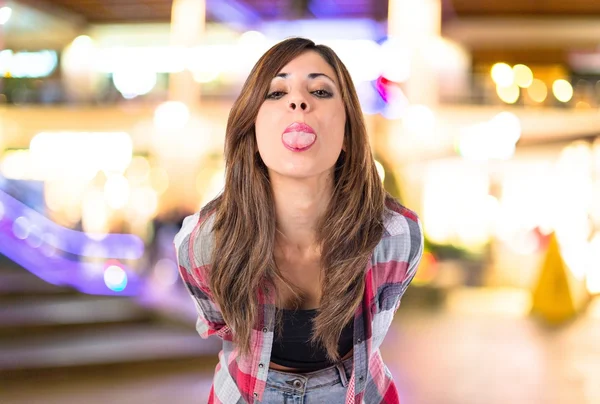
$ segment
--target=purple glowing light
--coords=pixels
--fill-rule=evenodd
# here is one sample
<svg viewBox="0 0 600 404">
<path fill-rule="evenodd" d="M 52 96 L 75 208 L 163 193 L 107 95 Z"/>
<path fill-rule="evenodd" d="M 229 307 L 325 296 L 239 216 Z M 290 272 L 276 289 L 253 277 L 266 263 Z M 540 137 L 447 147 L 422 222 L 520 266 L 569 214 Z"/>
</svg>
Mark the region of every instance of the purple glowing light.
<svg viewBox="0 0 600 404">
<path fill-rule="evenodd" d="M 116 260 L 107 260 L 99 262 L 81 262 L 65 258 L 58 250 L 50 255 L 46 253 L 44 248 L 33 248 L 24 241 L 17 238 L 12 231 L 12 223 L 4 219 L 0 223 L 0 253 L 45 281 L 54 285 L 71 287 L 84 293 L 103 295 L 125 295 L 130 296 L 137 295 L 143 287 L 143 280 L 139 277 L 129 268 L 121 263 L 117 263 L 126 276 L 126 284 L 112 289 L 105 283 L 104 274 L 106 266 L 115 265 Z"/>
<path fill-rule="evenodd" d="M 144 242 L 138 237 L 131 234 L 119 234 L 93 235 L 63 227 L 53 222 L 38 212 L 30 208 L 16 199 L 0 190 L 0 213 L 0 219 L 14 223 L 11 233 L 14 231 L 18 238 L 24 240 L 33 234 L 35 238 L 33 246 L 38 244 L 38 239 L 44 240 L 39 245 L 49 244 L 56 249 L 77 255 L 102 258 L 137 259 L 144 254 Z"/>
</svg>

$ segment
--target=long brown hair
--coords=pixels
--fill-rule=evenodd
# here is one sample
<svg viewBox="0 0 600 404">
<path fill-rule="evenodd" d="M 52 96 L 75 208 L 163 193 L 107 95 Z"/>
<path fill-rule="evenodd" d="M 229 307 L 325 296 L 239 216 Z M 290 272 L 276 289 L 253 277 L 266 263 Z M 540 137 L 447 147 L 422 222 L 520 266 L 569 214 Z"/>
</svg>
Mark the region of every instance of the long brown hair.
<svg viewBox="0 0 600 404">
<path fill-rule="evenodd" d="M 340 360 L 337 350 L 339 337 L 345 325 L 351 321 L 363 295 L 365 269 L 372 252 L 382 236 L 384 207 L 386 194 L 375 167 L 358 98 L 349 73 L 334 51 L 328 47 L 303 38 L 289 38 L 275 45 L 266 52 L 254 66 L 230 112 L 226 129 L 225 146 L 226 178 L 223 192 L 205 207 L 205 211 L 215 211 L 214 231 L 215 241 L 209 276 L 211 290 L 227 324 L 232 329 L 234 340 L 243 354 L 249 353 L 251 332 L 260 315 L 258 301 L 258 293 L 267 293 L 277 280 L 287 284 L 295 296 L 299 296 L 298 289 L 289 283 L 278 269 L 274 257 L 276 226 L 274 201 L 267 169 L 258 152 L 255 134 L 255 122 L 259 109 L 267 94 L 271 81 L 287 63 L 306 51 L 317 51 L 332 67 L 336 73 L 347 118 L 345 126 L 344 142 L 346 146 L 336 162 L 334 180 L 334 191 L 326 212 L 319 222 L 317 229 L 317 241 L 321 251 L 322 283 L 322 296 L 318 313 L 314 321 L 312 342 L 322 344 L 331 360 Z"/>
</svg>

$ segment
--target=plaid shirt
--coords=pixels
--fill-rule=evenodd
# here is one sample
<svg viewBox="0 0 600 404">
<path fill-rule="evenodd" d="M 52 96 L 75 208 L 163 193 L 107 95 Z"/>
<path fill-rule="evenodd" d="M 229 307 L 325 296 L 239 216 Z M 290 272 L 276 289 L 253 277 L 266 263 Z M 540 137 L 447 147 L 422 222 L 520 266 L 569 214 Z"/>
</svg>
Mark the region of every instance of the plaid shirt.
<svg viewBox="0 0 600 404">
<path fill-rule="evenodd" d="M 346 404 L 390 404 L 399 403 L 399 396 L 390 372 L 383 362 L 379 349 L 400 303 L 401 298 L 415 274 L 423 252 L 423 239 L 421 223 L 415 213 L 401 206 L 387 206 L 390 214 L 384 223 L 384 234 L 376 247 L 366 268 L 366 284 L 362 303 L 356 311 L 354 323 L 353 368 L 347 391 Z M 207 271 L 214 242 L 211 232 L 214 215 L 199 212 L 186 218 L 174 241 L 177 253 L 180 274 L 196 306 L 198 314 L 197 330 L 203 339 L 215 334 L 222 339 L 223 343 L 208 400 L 209 404 L 233 404 L 260 403 L 266 383 L 274 334 L 275 310 L 275 299 L 268 293 L 259 295 L 260 309 L 259 321 L 252 331 L 251 338 L 252 354 L 241 356 L 232 339 L 232 332 L 225 323 L 218 306 L 214 301 L 208 286 Z M 206 226 L 199 227 L 206 220 Z"/>
</svg>

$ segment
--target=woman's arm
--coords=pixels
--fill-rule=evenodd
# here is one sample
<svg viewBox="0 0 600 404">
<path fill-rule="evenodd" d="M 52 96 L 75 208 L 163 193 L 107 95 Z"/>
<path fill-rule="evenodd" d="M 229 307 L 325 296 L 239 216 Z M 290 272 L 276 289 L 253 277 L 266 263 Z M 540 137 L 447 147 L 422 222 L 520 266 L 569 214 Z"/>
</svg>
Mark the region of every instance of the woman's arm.
<svg viewBox="0 0 600 404">
<path fill-rule="evenodd" d="M 210 289 L 207 275 L 210 268 L 211 249 L 213 244 L 211 238 L 212 234 L 207 222 L 205 226 L 198 212 L 194 215 L 188 216 L 184 221 L 181 229 L 175 237 L 174 242 L 180 275 L 196 307 L 198 315 L 196 329 L 202 338 L 207 338 L 213 334 L 223 338 L 231 332 L 224 320 L 218 304 L 214 300 Z"/>
</svg>

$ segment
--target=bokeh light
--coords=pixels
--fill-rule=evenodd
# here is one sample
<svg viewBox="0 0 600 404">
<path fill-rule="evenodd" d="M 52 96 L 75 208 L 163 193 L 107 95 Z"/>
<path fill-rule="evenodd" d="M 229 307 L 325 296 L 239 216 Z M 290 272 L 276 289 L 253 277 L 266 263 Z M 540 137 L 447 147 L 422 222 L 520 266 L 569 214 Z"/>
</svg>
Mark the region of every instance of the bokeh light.
<svg viewBox="0 0 600 404">
<path fill-rule="evenodd" d="M 86 48 L 91 46 L 93 45 L 93 41 L 91 37 L 87 35 L 80 35 L 73 40 L 71 46 L 76 47 Z"/>
<path fill-rule="evenodd" d="M 10 19 L 12 15 L 12 8 L 7 6 L 3 6 L 5 7 L 0 8 L 0 25 L 3 25 L 7 23 Z"/>
<path fill-rule="evenodd" d="M 126 171 L 125 176 L 132 186 L 139 185 L 143 184 L 149 177 L 151 168 L 150 164 L 147 158 L 140 156 L 134 156 L 129 166 Z"/>
<path fill-rule="evenodd" d="M 149 93 L 155 86 L 157 82 L 157 76 L 155 72 L 147 69 L 122 69 L 113 73 L 112 79 L 114 84 L 117 89 L 125 98 L 129 99 Z"/>
<path fill-rule="evenodd" d="M 533 79 L 531 85 L 527 88 L 527 92 L 529 96 L 534 102 L 541 103 L 545 101 L 547 96 L 548 91 L 546 84 L 542 80 L 538 79 Z"/>
<path fill-rule="evenodd" d="M 411 71 L 410 65 L 412 58 L 410 47 L 406 44 L 395 38 L 389 38 L 380 47 L 382 66 L 381 71 L 381 75 L 390 81 L 399 82 L 404 82 L 410 77 Z"/>
<path fill-rule="evenodd" d="M 510 112 L 502 112 L 486 122 L 481 123 L 462 129 L 458 144 L 458 150 L 461 156 L 469 160 L 482 161 L 493 159 L 508 160 L 514 155 L 516 144 L 520 138 L 521 134 L 521 126 L 519 118 Z"/>
<path fill-rule="evenodd" d="M 502 87 L 506 87 L 511 86 L 514 82 L 514 73 L 512 68 L 508 64 L 504 63 L 497 63 L 492 66 L 491 71 L 491 76 L 496 85 Z"/>
<path fill-rule="evenodd" d="M 158 196 L 156 191 L 153 188 L 145 186 L 147 187 L 134 188 L 131 192 L 129 203 L 128 210 L 132 217 L 141 217 L 145 219 L 148 219 L 152 217 L 156 214 L 158 207 Z"/>
<path fill-rule="evenodd" d="M 571 84 L 567 81 L 563 79 L 555 80 L 552 86 L 553 93 L 556 99 L 560 101 L 565 103 L 570 101 L 573 95 L 573 88 Z"/>
<path fill-rule="evenodd" d="M 84 231 L 91 237 L 95 238 L 100 237 L 108 232 L 108 224 L 109 214 L 103 192 L 98 190 L 91 190 L 83 197 L 82 208 L 82 226 Z"/>
<path fill-rule="evenodd" d="M 513 67 L 514 79 L 514 83 L 520 87 L 524 88 L 528 88 L 532 84 L 533 80 L 533 73 L 531 69 L 527 66 L 522 64 L 518 64 Z"/>
<path fill-rule="evenodd" d="M 433 111 L 428 107 L 424 105 L 412 105 L 408 107 L 402 117 L 404 127 L 408 132 L 418 134 L 430 134 L 434 129 L 436 121 Z"/>
<path fill-rule="evenodd" d="M 108 177 L 104 187 L 104 195 L 107 205 L 113 209 L 119 209 L 125 206 L 129 200 L 130 188 L 128 180 L 123 176 L 119 174 L 115 174 Z"/>
<path fill-rule="evenodd" d="M 54 234 L 50 233 L 45 233 L 42 237 L 42 243 L 41 250 L 44 255 L 48 257 L 53 257 L 56 253 L 58 249 L 57 247 L 61 241 Z"/>
<path fill-rule="evenodd" d="M 586 282 L 586 286 L 589 293 L 594 294 L 600 294 L 600 268 L 597 264 L 600 260 L 600 232 L 597 232 L 595 236 L 592 239 L 589 244 L 590 256 L 590 260 L 587 273 Z"/>
<path fill-rule="evenodd" d="M 167 172 L 164 168 L 160 167 L 153 167 L 150 172 L 149 179 L 150 177 L 150 183 L 152 187 L 158 195 L 162 195 L 168 189 L 169 185 L 169 177 Z"/>
<path fill-rule="evenodd" d="M 514 104 L 518 100 L 520 95 L 520 89 L 516 84 L 512 84 L 507 86 L 502 86 L 498 85 L 496 88 L 497 93 L 500 99 L 504 102 L 510 104 Z"/>
<path fill-rule="evenodd" d="M 162 129 L 181 129 L 185 127 L 190 119 L 190 112 L 188 108 L 184 103 L 176 101 L 168 101 L 159 105 L 156 109 L 154 115 L 154 122 L 157 128 Z"/>
<path fill-rule="evenodd" d="M 177 264 L 171 259 L 165 258 L 160 260 L 155 264 L 154 271 L 154 275 L 158 283 L 163 286 L 170 286 L 176 283 L 178 279 L 179 275 Z"/>
<path fill-rule="evenodd" d="M 384 181 L 385 177 L 385 170 L 383 166 L 379 161 L 375 160 L 375 164 L 377 172 L 382 182 Z"/>
<path fill-rule="evenodd" d="M 126 272 L 120 267 L 116 265 L 110 265 L 105 269 L 104 274 L 104 281 L 107 287 L 112 290 L 116 292 L 121 292 L 126 288 L 128 280 Z"/>
<path fill-rule="evenodd" d="M 30 230 L 30 222 L 26 217 L 20 216 L 13 223 L 12 230 L 13 228 L 13 233 L 18 239 L 25 240 L 29 236 Z"/>
<path fill-rule="evenodd" d="M 43 235 L 41 229 L 36 225 L 34 224 L 29 227 L 29 234 L 26 240 L 27 244 L 33 248 L 37 248 L 41 246 L 43 242 Z"/>
</svg>

